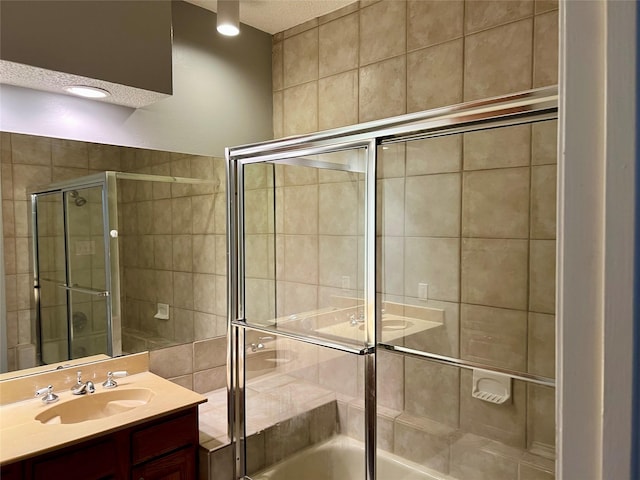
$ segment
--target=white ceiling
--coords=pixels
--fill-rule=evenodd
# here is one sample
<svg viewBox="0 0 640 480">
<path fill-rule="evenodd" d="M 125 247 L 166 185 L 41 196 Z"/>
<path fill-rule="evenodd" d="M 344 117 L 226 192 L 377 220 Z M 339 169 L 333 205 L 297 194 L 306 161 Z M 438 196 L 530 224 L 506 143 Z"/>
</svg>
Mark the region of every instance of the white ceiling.
<svg viewBox="0 0 640 480">
<path fill-rule="evenodd" d="M 240 0 L 240 22 L 271 34 L 278 33 L 319 16 L 329 13 L 354 2 L 356 0 Z M 217 0 L 185 0 L 189 2 L 215 12 L 217 8 Z"/>
</svg>

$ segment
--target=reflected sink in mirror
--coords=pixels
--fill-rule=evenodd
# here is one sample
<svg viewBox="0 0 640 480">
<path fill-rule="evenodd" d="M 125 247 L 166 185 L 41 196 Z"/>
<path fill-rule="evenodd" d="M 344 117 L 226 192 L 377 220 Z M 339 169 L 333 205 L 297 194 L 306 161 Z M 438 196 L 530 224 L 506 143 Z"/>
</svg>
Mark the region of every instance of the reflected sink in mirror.
<svg viewBox="0 0 640 480">
<path fill-rule="evenodd" d="M 285 349 L 278 350 L 265 350 L 254 353 L 247 353 L 245 367 L 247 371 L 253 372 L 265 370 L 281 366 L 295 360 L 297 354 L 291 350 Z"/>
<path fill-rule="evenodd" d="M 381 323 L 381 327 L 382 331 L 387 331 L 402 330 L 410 328 L 415 324 L 408 320 L 401 318 L 392 318 L 387 319 L 383 319 Z M 362 323 L 359 327 L 360 330 L 364 330 L 365 326 Z"/>
<path fill-rule="evenodd" d="M 145 388 L 132 388 L 128 389 L 119 389 L 81 396 L 48 408 L 36 416 L 34 419 L 44 424 L 71 424 L 100 419 L 126 412 L 149 403 L 155 394 L 152 390 Z"/>
<path fill-rule="evenodd" d="M 383 315 L 380 325 L 381 330 L 377 331 L 379 336 L 378 341 L 387 342 L 419 333 L 427 331 L 434 328 L 442 327 L 443 323 L 411 317 L 406 317 L 387 313 Z M 357 326 L 350 321 L 343 321 L 338 323 L 320 328 L 316 330 L 319 335 L 330 337 L 337 337 L 341 339 L 357 343 L 361 343 L 365 341 L 365 334 L 366 322 L 358 322 Z"/>
</svg>

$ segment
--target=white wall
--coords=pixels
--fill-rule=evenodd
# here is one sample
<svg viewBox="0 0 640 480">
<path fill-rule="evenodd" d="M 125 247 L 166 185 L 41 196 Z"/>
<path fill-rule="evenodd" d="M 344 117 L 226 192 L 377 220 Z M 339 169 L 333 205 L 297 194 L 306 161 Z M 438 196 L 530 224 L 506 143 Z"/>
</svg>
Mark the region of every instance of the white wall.
<svg viewBox="0 0 640 480">
<path fill-rule="evenodd" d="M 215 30 L 215 14 L 196 6 L 179 1 L 172 3 L 173 31 L 173 96 L 146 107 L 135 109 L 0 84 L 0 130 L 5 131 L 110 144 L 207 155 L 224 156 L 224 147 L 264 140 L 272 138 L 271 47 L 271 36 L 244 24 L 239 37 L 223 38 Z"/>
<path fill-rule="evenodd" d="M 631 410 L 633 359 L 633 285 L 634 223 L 635 113 L 636 3 L 623 1 L 561 2 L 560 87 L 561 92 L 558 194 L 558 324 L 557 351 L 558 407 L 557 412 L 558 478 L 565 480 L 581 479 L 631 480 Z"/>
</svg>

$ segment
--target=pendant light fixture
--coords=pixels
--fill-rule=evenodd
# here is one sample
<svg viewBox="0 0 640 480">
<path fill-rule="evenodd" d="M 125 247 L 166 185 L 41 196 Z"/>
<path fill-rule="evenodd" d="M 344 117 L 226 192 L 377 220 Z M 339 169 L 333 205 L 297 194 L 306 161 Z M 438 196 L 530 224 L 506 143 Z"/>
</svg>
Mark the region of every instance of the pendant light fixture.
<svg viewBox="0 0 640 480">
<path fill-rule="evenodd" d="M 239 34 L 239 0 L 217 0 L 217 29 L 220 34 L 227 36 L 235 36 Z"/>
</svg>

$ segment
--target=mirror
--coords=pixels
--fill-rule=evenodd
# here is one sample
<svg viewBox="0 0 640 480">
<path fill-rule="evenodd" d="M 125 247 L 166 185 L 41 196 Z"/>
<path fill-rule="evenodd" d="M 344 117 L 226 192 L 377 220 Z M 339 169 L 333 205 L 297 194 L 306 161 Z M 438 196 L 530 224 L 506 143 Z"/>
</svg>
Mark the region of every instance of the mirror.
<svg viewBox="0 0 640 480">
<path fill-rule="evenodd" d="M 226 335 L 226 226 L 225 161 L 219 158 L 64 140 L 2 132 L 2 192 L 7 322 L 7 353 L 10 372 L 0 376 L 0 380 L 13 376 L 34 373 L 27 368 L 37 366 L 36 358 L 42 358 L 44 364 L 67 363 L 56 355 L 49 357 L 38 349 L 38 330 L 33 280 L 33 237 L 28 189 L 57 182 L 69 181 L 104 171 L 115 171 L 142 174 L 144 179 L 118 179 L 118 227 L 121 234 L 118 243 L 121 286 L 120 291 L 123 331 L 123 353 L 132 353 L 199 341 Z M 81 337 L 104 321 L 105 311 L 95 302 L 78 299 L 70 322 L 66 322 L 44 333 L 54 339 L 73 329 L 74 346 L 82 346 Z M 38 259 L 45 264 L 54 282 L 64 265 L 60 265 L 61 233 L 53 227 L 53 220 L 63 211 L 55 209 L 52 195 L 43 204 L 51 220 L 48 225 L 43 214 L 37 217 L 48 236 L 38 250 Z M 64 219 L 76 236 L 99 221 L 103 210 L 90 199 L 92 192 L 86 191 L 86 204 L 67 194 L 67 209 L 74 217 Z M 66 263 L 79 268 L 91 258 L 92 246 L 99 240 L 79 238 Z M 154 176 L 194 178 L 193 184 L 154 181 Z M 91 287 L 99 284 L 100 268 L 85 269 L 93 277 L 85 279 Z M 44 320 L 60 309 L 57 301 L 40 314 Z M 169 305 L 168 318 L 157 318 L 158 304 Z M 74 363 L 83 361 L 82 349 L 76 349 L 79 354 L 64 356 L 74 358 Z M 40 288 L 40 296 L 52 290 Z M 85 347 L 87 356 L 95 352 Z"/>
</svg>

